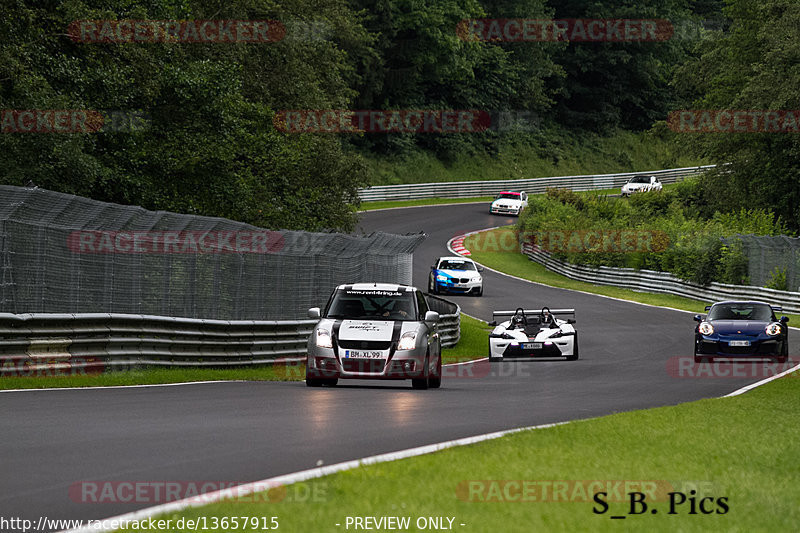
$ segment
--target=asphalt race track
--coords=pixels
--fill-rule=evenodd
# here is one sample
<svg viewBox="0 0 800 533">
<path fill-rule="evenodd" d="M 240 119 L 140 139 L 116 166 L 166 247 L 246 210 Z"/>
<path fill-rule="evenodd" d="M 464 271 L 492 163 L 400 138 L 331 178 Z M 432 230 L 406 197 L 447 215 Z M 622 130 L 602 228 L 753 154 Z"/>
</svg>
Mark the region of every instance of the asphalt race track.
<svg viewBox="0 0 800 533">
<path fill-rule="evenodd" d="M 542 306 L 576 308 L 581 360 L 469 365 L 447 368 L 440 390 L 414 391 L 408 382 L 343 382 L 336 388 L 309 389 L 301 382 L 210 383 L 163 387 L 9 392 L 0 394 L 0 515 L 36 520 L 40 517 L 71 519 L 105 518 L 151 505 L 155 503 L 86 503 L 80 481 L 186 481 L 247 482 L 356 458 L 500 430 L 589 417 L 724 395 L 759 379 L 731 378 L 678 378 L 666 371 L 669 358 L 692 355 L 692 314 L 529 284 L 486 270 L 484 297 L 452 296 L 466 313 L 489 320 L 493 309 Z M 430 235 L 415 254 L 414 283 L 424 288 L 433 258 L 448 254 L 445 243 L 458 233 L 512 223 L 515 219 L 488 215 L 486 203 L 392 210 L 364 213 L 360 231 L 424 232 Z M 797 346 L 798 334 L 791 332 L 791 347 Z"/>
</svg>

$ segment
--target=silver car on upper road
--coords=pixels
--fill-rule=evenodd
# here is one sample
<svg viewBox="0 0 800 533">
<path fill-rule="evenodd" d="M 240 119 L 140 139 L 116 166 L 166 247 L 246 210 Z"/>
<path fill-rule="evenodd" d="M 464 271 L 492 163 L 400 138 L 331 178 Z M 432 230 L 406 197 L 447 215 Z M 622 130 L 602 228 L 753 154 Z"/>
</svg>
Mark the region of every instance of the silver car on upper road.
<svg viewBox="0 0 800 533">
<path fill-rule="evenodd" d="M 439 313 L 430 310 L 423 293 L 414 287 L 402 285 L 375 283 L 339 285 L 333 292 L 323 312 L 318 308 L 309 308 L 308 317 L 320 319 L 309 338 L 307 348 L 306 381 L 307 386 L 336 385 L 339 379 L 412 379 L 413 389 L 440 388 L 442 371 L 441 342 L 437 327 Z"/>
</svg>

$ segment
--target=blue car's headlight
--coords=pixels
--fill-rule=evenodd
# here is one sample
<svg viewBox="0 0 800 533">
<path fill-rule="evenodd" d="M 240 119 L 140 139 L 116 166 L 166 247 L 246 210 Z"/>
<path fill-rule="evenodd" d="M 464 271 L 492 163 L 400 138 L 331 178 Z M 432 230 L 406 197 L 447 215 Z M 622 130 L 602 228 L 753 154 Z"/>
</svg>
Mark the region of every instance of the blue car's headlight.
<svg viewBox="0 0 800 533">
<path fill-rule="evenodd" d="M 440 274 L 436 276 L 436 279 L 439 281 L 447 281 L 447 277 L 443 275 Z"/>
<path fill-rule="evenodd" d="M 710 323 L 706 322 L 702 322 L 699 326 L 699 332 L 703 335 L 707 335 L 705 336 L 712 335 L 714 331 L 713 327 Z"/>
<path fill-rule="evenodd" d="M 781 332 L 781 325 L 778 323 L 771 323 L 766 326 L 765 330 L 767 335 L 772 336 L 776 336 L 780 334 Z"/>
</svg>

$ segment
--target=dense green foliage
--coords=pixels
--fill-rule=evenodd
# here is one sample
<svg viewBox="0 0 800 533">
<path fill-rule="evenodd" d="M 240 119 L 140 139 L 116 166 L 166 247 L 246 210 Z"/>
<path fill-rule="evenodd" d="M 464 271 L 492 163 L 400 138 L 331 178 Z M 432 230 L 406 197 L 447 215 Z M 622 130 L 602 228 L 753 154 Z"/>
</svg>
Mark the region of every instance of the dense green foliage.
<svg viewBox="0 0 800 533">
<path fill-rule="evenodd" d="M 732 20 L 729 30 L 701 43 L 697 50 L 697 57 L 688 61 L 676 74 L 674 85 L 685 94 L 694 97 L 692 109 L 771 110 L 800 110 L 800 3 L 789 0 L 728 0 L 724 13 Z M 717 210 L 734 211 L 743 208 L 773 209 L 794 231 L 800 228 L 800 138 L 797 133 L 716 133 L 712 134 L 688 134 L 684 140 L 687 150 L 721 164 L 729 163 L 706 179 L 707 197 Z"/>
<path fill-rule="evenodd" d="M 149 208 L 226 217 L 269 227 L 316 229 L 353 227 L 356 219 L 352 207 L 356 188 L 367 184 L 364 163 L 337 139 L 329 136 L 297 136 L 281 134 L 271 125 L 275 109 L 290 107 L 346 107 L 356 93 L 347 85 L 354 68 L 341 46 L 367 47 L 371 39 L 359 24 L 359 17 L 342 2 L 293 1 L 290 7 L 266 1 L 205 2 L 115 0 L 94 8 L 95 2 L 64 2 L 54 9 L 48 2 L 20 1 L 4 4 L 0 28 L 0 109 L 72 109 L 141 111 L 149 119 L 144 127 L 129 132 L 82 134 L 0 134 L 5 184 L 25 185 L 29 180 L 45 188 Z M 338 41 L 289 39 L 263 44 L 103 43 L 72 42 L 65 33 L 71 21 L 114 19 L 247 19 L 310 20 L 321 16 L 337 26 Z"/>
<path fill-rule="evenodd" d="M 628 199 L 603 196 L 580 195 L 565 189 L 549 189 L 545 195 L 532 197 L 529 208 L 522 216 L 520 226 L 526 236 L 543 231 L 569 232 L 573 231 L 642 230 L 646 232 L 662 232 L 666 235 L 665 247 L 652 246 L 655 251 L 641 251 L 644 247 L 632 246 L 633 252 L 612 252 L 598 246 L 595 252 L 568 252 L 578 248 L 565 246 L 555 256 L 576 264 L 639 268 L 670 272 L 683 279 L 704 285 L 713 281 L 736 284 L 747 284 L 747 260 L 740 245 L 725 245 L 721 238 L 739 234 L 777 235 L 787 231 L 779 219 L 777 223 L 772 212 L 756 208 L 727 213 L 715 212 L 704 200 L 702 183 L 693 178 L 660 191 L 637 194 Z M 656 233 L 653 241 L 658 244 L 661 233 Z"/>
<path fill-rule="evenodd" d="M 642 161 L 624 149 L 591 157 L 585 152 L 603 144 L 597 137 L 649 131 L 663 167 L 689 160 L 731 164 L 706 180 L 704 194 L 719 212 L 736 211 L 743 207 L 773 208 L 793 230 L 800 226 L 800 182 L 797 135 L 753 134 L 671 134 L 663 122 L 671 110 L 690 108 L 798 109 L 799 5 L 787 0 L 655 0 L 646 4 L 627 0 L 621 2 L 524 0 L 294 0 L 288 4 L 269 0 L 197 0 L 108 0 L 6 0 L 0 10 L 0 110 L 118 110 L 146 116 L 141 128 L 116 132 L 57 134 L 0 134 L 1 183 L 23 185 L 31 181 L 46 188 L 150 208 L 228 217 L 268 227 L 353 229 L 358 188 L 373 183 L 431 181 L 424 172 L 467 177 L 523 177 L 595 165 L 609 171 L 635 170 Z M 477 133 L 308 134 L 279 132 L 272 122 L 279 110 L 388 110 L 480 110 L 492 116 L 491 129 Z M 223 44 L 74 42 L 67 33 L 74 20 L 278 20 L 288 31 L 278 42 Z M 670 39 L 653 42 L 509 42 L 466 38 L 457 30 L 460 22 L 482 18 L 663 20 L 676 30 Z M 390 170 L 394 165 L 419 172 Z"/>
</svg>

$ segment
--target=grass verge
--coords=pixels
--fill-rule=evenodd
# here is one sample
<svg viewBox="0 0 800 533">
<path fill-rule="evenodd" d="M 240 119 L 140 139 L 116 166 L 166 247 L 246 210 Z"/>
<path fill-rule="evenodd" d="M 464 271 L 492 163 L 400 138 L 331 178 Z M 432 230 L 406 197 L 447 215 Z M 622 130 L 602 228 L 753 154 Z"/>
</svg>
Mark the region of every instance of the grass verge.
<svg viewBox="0 0 800 533">
<path fill-rule="evenodd" d="M 702 314 L 706 305 L 713 302 L 701 301 L 668 294 L 640 292 L 611 286 L 599 285 L 573 280 L 549 270 L 518 252 L 514 227 L 510 226 L 470 236 L 464 241 L 464 245 L 471 253 L 470 258 L 492 269 L 524 279 L 554 287 L 575 290 L 658 306 L 675 308 Z M 800 315 L 784 314 L 790 318 L 790 325 L 800 326 Z M 490 248 L 495 251 L 482 250 L 479 248 Z"/>
<path fill-rule="evenodd" d="M 417 207 L 435 205 L 470 203 L 479 203 L 484 202 L 489 203 L 495 198 L 491 196 L 486 197 L 466 198 L 437 198 L 413 200 L 381 201 L 367 202 L 361 204 L 360 211 L 369 211 L 405 207 Z M 578 194 L 584 195 L 619 194 L 621 188 L 615 188 L 611 189 L 600 189 L 588 191 L 579 191 Z"/>
<path fill-rule="evenodd" d="M 492 154 L 470 151 L 461 151 L 452 159 L 438 157 L 432 153 L 421 150 L 407 152 L 400 156 L 377 156 L 370 154 L 365 157 L 372 185 L 529 178 L 540 176 L 558 176 L 626 172 L 641 172 L 659 169 L 695 166 L 704 163 L 686 155 L 674 140 L 674 136 L 663 137 L 652 132 L 639 132 L 617 131 L 610 135 L 582 134 L 561 130 L 553 130 L 529 140 L 519 139 L 499 143 Z"/>
<path fill-rule="evenodd" d="M 365 202 L 361 204 L 360 211 L 367 211 L 403 207 L 413 207 L 433 205 L 469 203 L 484 202 L 488 203 L 492 201 L 494 197 L 488 196 L 487 197 L 467 198 L 436 198 L 413 200 L 383 201 Z"/>
<path fill-rule="evenodd" d="M 348 517 L 409 517 L 412 532 L 419 517 L 452 517 L 454 530 L 466 532 L 591 531 L 698 531 L 795 531 L 800 519 L 800 491 L 794 459 L 800 451 L 800 381 L 797 372 L 739 397 L 696 401 L 676 406 L 623 413 L 549 428 L 518 433 L 495 440 L 395 462 L 367 466 L 255 495 L 162 516 L 166 520 L 193 519 L 208 522 L 225 517 L 276 517 L 281 531 L 345 531 Z M 633 516 L 624 481 L 629 482 L 627 491 L 643 491 L 649 511 Z M 669 491 L 683 492 L 687 498 L 670 513 Z M 604 508 L 593 500 L 594 492 L 607 491 L 608 510 L 597 515 Z M 527 482 L 525 490 L 505 481 Z M 705 515 L 700 509 L 701 498 L 714 498 L 704 502 Z M 610 516 L 626 516 L 626 520 L 612 520 Z"/>
<path fill-rule="evenodd" d="M 246 381 L 301 381 L 305 379 L 305 363 L 287 363 L 234 369 L 190 368 L 159 368 L 155 367 L 104 373 L 83 373 L 69 374 L 63 371 L 56 371 L 43 375 L 30 376 L 0 377 L 0 389 L 30 389 L 146 385 L 218 380 L 225 381 L 241 380 Z M 443 349 L 443 360 L 445 364 L 469 360 L 485 356 L 488 349 L 488 333 L 490 328 L 483 322 L 462 314 L 461 321 L 461 339 L 455 348 Z"/>
</svg>

